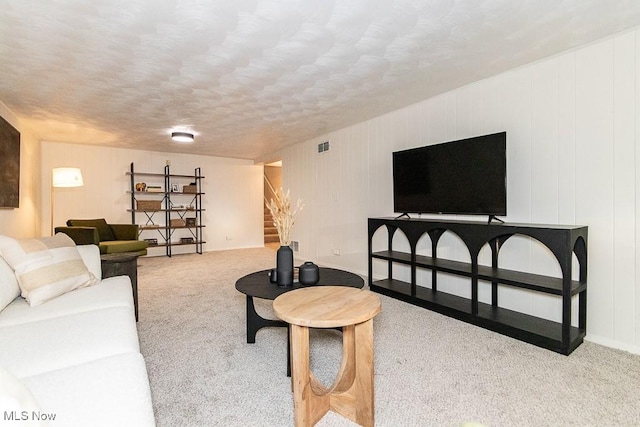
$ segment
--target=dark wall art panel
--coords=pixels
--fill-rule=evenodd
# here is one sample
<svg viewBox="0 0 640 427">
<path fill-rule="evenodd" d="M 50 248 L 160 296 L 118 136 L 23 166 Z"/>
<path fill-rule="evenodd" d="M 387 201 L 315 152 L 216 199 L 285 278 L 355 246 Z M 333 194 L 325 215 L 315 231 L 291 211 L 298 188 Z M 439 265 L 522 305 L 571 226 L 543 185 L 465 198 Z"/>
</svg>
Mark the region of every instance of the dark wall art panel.
<svg viewBox="0 0 640 427">
<path fill-rule="evenodd" d="M 0 208 L 15 208 L 19 207 L 19 190 L 20 168 L 20 133 L 4 119 L 0 116 Z"/>
</svg>

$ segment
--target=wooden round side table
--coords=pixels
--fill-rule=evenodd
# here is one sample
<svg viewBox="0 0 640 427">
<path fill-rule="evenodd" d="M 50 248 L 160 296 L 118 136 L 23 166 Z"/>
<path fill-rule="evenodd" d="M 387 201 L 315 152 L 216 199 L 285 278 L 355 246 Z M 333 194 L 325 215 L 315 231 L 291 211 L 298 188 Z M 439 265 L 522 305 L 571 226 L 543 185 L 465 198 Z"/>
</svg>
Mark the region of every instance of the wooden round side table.
<svg viewBox="0 0 640 427">
<path fill-rule="evenodd" d="M 276 316 L 290 324 L 292 376 L 292 384 L 294 400 L 294 418 L 296 426 L 312 426 L 331 410 L 363 426 L 374 426 L 374 367 L 373 344 L 373 318 L 382 310 L 379 297 L 370 291 L 340 286 L 322 286 L 298 289 L 284 294 L 276 298 L 273 305 Z M 309 355 L 309 328 L 343 328 L 343 351 L 341 368 L 333 385 L 327 388 L 321 384 L 310 370 Z"/>
</svg>

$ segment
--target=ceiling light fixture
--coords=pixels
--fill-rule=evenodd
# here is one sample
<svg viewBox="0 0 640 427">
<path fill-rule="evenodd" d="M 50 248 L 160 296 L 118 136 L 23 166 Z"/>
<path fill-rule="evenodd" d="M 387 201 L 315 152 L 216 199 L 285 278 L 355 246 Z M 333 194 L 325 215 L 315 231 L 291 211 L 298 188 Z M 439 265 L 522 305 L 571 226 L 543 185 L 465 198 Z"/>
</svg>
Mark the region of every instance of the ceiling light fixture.
<svg viewBox="0 0 640 427">
<path fill-rule="evenodd" d="M 186 132 L 172 132 L 171 135 L 172 140 L 176 142 L 186 143 L 190 143 L 194 142 L 194 136 L 192 133 Z"/>
</svg>

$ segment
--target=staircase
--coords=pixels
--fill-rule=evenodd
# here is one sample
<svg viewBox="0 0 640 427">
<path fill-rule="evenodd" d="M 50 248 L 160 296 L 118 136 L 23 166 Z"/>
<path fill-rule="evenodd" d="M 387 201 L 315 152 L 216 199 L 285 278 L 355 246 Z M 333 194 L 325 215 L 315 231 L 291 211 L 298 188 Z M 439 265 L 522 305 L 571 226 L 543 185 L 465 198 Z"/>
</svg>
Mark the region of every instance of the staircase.
<svg viewBox="0 0 640 427">
<path fill-rule="evenodd" d="M 265 204 L 264 209 L 264 243 L 279 243 L 279 237 L 276 228 L 274 227 L 271 214 L 267 206 Z"/>
<path fill-rule="evenodd" d="M 268 204 L 275 196 L 276 191 L 269 176 L 273 179 L 277 186 L 281 186 L 281 167 L 265 167 L 264 180 L 264 201 L 263 205 L 264 211 L 264 244 L 279 244 L 280 240 L 275 226 L 274 226 L 271 214 L 268 208 Z"/>
</svg>

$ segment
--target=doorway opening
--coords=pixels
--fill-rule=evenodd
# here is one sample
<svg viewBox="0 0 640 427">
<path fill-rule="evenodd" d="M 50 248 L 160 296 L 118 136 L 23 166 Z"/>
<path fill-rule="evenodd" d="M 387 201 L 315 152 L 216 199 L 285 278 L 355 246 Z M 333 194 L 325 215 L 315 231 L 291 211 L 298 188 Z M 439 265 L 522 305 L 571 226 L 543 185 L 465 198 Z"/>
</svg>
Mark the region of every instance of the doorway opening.
<svg viewBox="0 0 640 427">
<path fill-rule="evenodd" d="M 280 245 L 279 237 L 276 229 L 273 223 L 270 212 L 267 206 L 270 200 L 274 197 L 276 190 L 282 186 L 282 160 L 270 163 L 264 165 L 264 200 L 263 204 L 264 216 L 264 242 L 265 246 L 273 247 L 277 249 Z"/>
</svg>

